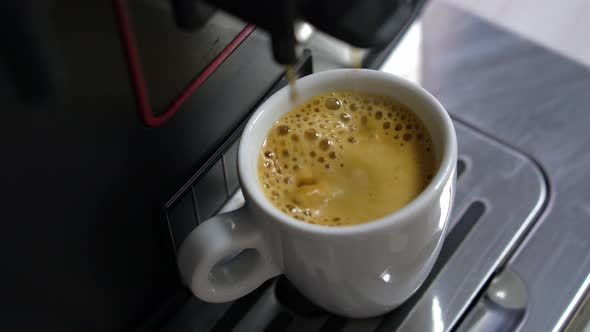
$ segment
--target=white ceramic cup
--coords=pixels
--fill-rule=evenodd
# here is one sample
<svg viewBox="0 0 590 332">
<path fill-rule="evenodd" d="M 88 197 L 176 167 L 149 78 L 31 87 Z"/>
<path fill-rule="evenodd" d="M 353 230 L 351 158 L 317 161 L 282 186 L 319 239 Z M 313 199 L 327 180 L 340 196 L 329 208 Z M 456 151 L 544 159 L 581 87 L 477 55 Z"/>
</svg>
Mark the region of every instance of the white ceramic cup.
<svg viewBox="0 0 590 332">
<path fill-rule="evenodd" d="M 292 282 L 299 291 L 319 306 L 331 312 L 353 318 L 371 317 L 387 312 L 404 302 L 424 281 L 439 253 L 447 227 L 455 190 L 457 147 L 456 136 L 451 119 L 441 104 L 429 93 L 417 85 L 398 77 L 378 71 L 359 69 L 341 69 L 309 75 L 298 80 L 299 99 L 291 103 L 288 88 L 283 88 L 262 104 L 249 121 L 242 135 L 238 155 L 238 172 L 246 204 L 238 210 L 212 217 L 193 230 L 178 249 L 178 264 L 183 281 L 199 299 L 210 302 L 222 302 L 234 300 L 251 292 L 266 280 L 282 273 Z M 260 149 L 271 127 L 286 112 L 306 100 L 330 90 L 356 90 L 394 97 L 416 113 L 430 132 L 435 154 L 439 167 L 428 187 L 406 206 L 380 219 L 352 226 L 325 226 L 306 223 L 284 214 L 265 197 L 258 178 L 257 165 Z"/>
</svg>

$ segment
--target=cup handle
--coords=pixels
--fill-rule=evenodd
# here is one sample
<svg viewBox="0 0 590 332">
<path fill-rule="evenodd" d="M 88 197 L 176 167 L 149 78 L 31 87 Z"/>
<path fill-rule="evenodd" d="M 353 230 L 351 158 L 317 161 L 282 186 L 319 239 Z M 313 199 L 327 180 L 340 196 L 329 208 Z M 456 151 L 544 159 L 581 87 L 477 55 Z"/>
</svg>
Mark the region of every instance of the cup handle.
<svg viewBox="0 0 590 332">
<path fill-rule="evenodd" d="M 268 279 L 282 273 L 273 261 L 268 244 L 264 239 L 262 231 L 256 224 L 250 221 L 251 217 L 245 206 L 237 210 L 215 216 L 207 220 L 194 229 L 183 242 L 178 251 L 177 262 L 183 282 L 189 287 L 195 296 L 205 301 L 215 303 L 232 301 L 251 292 Z"/>
</svg>

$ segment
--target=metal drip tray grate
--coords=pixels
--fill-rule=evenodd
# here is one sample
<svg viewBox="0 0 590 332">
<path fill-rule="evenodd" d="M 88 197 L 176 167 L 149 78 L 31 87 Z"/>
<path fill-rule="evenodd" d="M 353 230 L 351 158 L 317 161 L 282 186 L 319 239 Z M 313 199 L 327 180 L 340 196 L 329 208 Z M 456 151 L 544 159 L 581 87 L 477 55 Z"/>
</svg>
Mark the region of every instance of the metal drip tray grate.
<svg viewBox="0 0 590 332">
<path fill-rule="evenodd" d="M 401 307 L 386 315 L 372 319 L 358 320 L 348 319 L 329 314 L 311 303 L 296 291 L 284 277 L 279 277 L 267 282 L 253 293 L 232 303 L 210 305 L 193 297 L 166 327 L 166 331 L 306 331 L 390 331 L 394 330 L 425 331 L 437 326 L 436 331 L 447 331 L 457 323 L 482 289 L 518 244 L 541 210 L 546 197 L 546 184 L 538 167 L 528 158 L 516 151 L 459 123 L 455 123 L 459 142 L 458 184 L 450 230 L 432 272 L 422 287 Z M 244 202 L 239 190 L 222 210 L 231 210 Z"/>
</svg>

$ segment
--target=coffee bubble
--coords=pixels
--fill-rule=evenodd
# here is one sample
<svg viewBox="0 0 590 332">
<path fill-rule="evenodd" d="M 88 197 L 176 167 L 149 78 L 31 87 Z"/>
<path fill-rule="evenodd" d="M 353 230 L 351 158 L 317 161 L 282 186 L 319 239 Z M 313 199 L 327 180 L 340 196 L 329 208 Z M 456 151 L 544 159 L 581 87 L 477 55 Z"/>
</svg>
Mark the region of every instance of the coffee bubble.
<svg viewBox="0 0 590 332">
<path fill-rule="evenodd" d="M 321 136 L 320 135 L 315 129 L 311 128 L 305 130 L 304 135 L 306 139 L 312 141 L 317 139 Z"/>
<path fill-rule="evenodd" d="M 327 98 L 325 101 L 325 107 L 330 110 L 336 110 L 340 109 L 342 102 L 337 98 L 330 97 L 332 98 Z"/>
<path fill-rule="evenodd" d="M 291 130 L 289 126 L 285 124 L 284 124 L 277 126 L 277 130 L 279 134 L 279 135 L 283 136 L 288 134 Z"/>
<path fill-rule="evenodd" d="M 328 139 L 325 139 L 321 140 L 319 145 L 321 149 L 325 151 L 331 148 L 333 144 L 334 143 L 330 140 Z"/>
</svg>

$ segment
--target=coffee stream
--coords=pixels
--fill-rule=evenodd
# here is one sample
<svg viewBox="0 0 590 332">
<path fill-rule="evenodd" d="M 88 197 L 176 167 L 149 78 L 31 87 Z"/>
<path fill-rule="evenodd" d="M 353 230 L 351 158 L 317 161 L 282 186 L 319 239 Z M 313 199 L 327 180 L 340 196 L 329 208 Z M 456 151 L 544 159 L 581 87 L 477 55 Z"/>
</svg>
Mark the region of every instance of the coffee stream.
<svg viewBox="0 0 590 332">
<path fill-rule="evenodd" d="M 258 177 L 266 196 L 279 209 L 290 216 L 310 223 L 333 226 L 357 224 L 377 219 L 398 210 L 417 196 L 429 183 L 436 166 L 430 135 L 418 117 L 405 106 L 392 98 L 353 91 L 333 91 L 310 99 L 283 115 L 268 133 L 258 160 Z"/>
<path fill-rule="evenodd" d="M 290 99 L 293 104 L 297 99 L 298 97 L 298 91 L 296 86 L 297 74 L 293 66 L 294 65 L 286 65 L 286 72 L 288 83 L 290 95 Z"/>
</svg>

